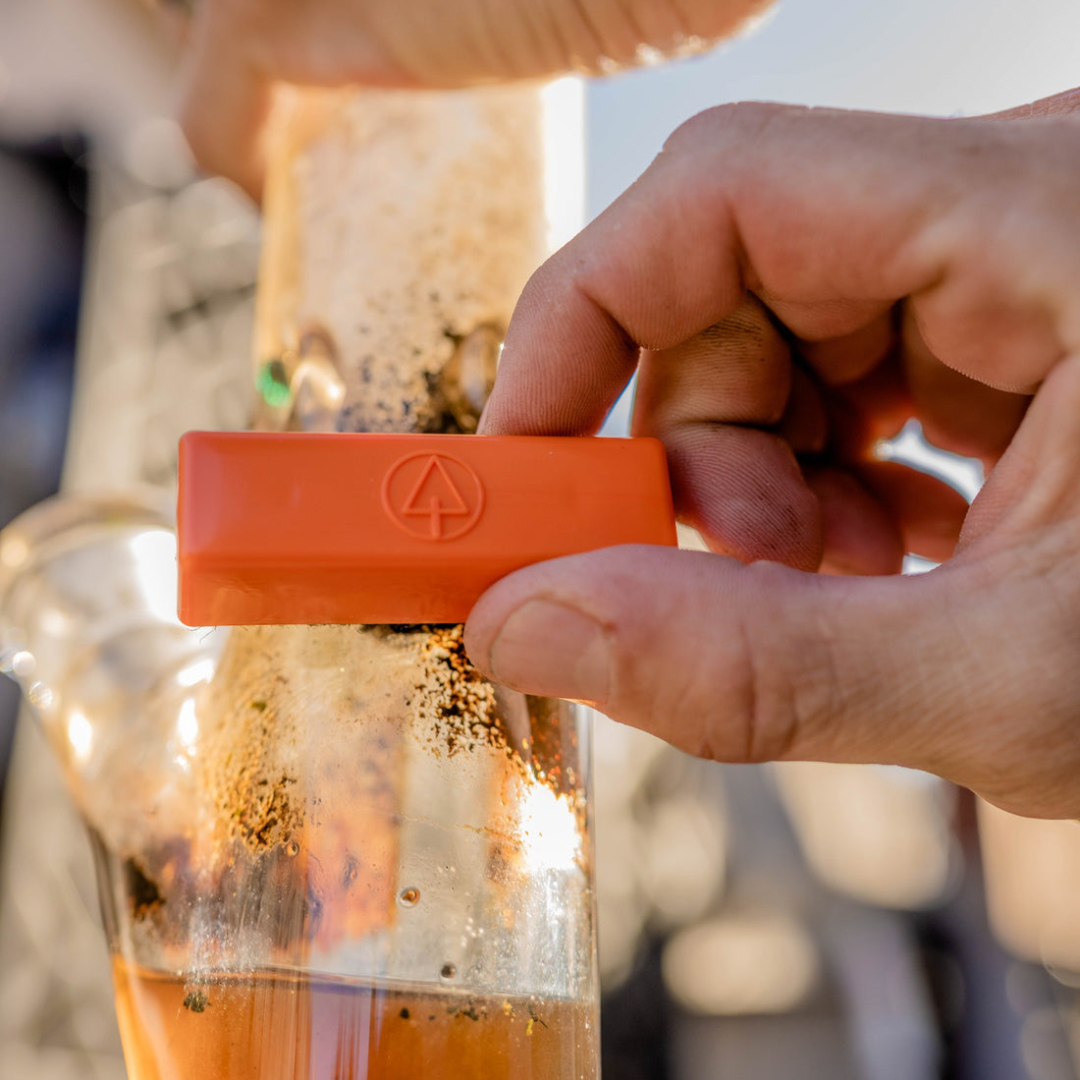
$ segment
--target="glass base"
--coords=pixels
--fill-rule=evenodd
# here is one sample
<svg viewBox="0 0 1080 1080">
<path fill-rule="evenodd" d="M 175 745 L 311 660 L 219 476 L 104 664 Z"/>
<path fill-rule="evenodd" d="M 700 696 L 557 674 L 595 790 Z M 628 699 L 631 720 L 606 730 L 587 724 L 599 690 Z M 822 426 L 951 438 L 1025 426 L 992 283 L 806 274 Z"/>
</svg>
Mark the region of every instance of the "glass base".
<svg viewBox="0 0 1080 1080">
<path fill-rule="evenodd" d="M 183 977 L 139 969 L 114 956 L 117 1006 L 130 1080 L 457 1080 L 595 1080 L 598 1074 L 595 1046 L 595 1004 L 521 997 L 477 996 L 430 986 L 368 983 L 267 970 L 244 975 L 220 975 L 189 982 Z"/>
</svg>

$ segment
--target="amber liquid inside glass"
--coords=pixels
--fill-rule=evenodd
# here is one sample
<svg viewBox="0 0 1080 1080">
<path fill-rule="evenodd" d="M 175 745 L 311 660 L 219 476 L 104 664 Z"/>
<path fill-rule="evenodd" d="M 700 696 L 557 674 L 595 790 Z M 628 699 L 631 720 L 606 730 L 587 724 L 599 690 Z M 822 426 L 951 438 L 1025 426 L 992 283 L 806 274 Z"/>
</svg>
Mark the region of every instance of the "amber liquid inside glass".
<svg viewBox="0 0 1080 1080">
<path fill-rule="evenodd" d="M 264 972 L 243 976 L 223 975 L 193 984 L 169 975 L 138 969 L 115 957 L 113 966 L 118 1013 L 129 1080 L 595 1080 L 598 1071 L 594 1053 L 595 1006 L 580 1003 L 509 997 L 480 997 L 458 992 L 437 993 L 408 987 L 391 989 L 337 980 Z"/>
</svg>

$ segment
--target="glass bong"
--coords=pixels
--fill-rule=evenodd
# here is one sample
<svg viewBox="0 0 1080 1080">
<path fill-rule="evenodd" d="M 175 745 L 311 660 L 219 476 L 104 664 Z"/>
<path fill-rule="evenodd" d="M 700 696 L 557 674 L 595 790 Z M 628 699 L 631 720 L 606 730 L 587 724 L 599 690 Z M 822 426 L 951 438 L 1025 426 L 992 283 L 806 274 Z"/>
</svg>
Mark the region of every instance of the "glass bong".
<svg viewBox="0 0 1080 1080">
<path fill-rule="evenodd" d="M 528 697 L 488 683 L 469 665 L 458 626 L 268 626 L 191 630 L 175 618 L 175 543 L 170 512 L 135 498 L 57 499 L 31 510 L 0 534 L 0 667 L 20 681 L 60 761 L 92 840 L 127 1067 L 133 1080 L 426 1080 L 591 1080 L 598 1075 L 597 981 L 588 811 L 589 755 L 587 718 L 575 705 Z M 273 431 L 475 433 L 513 303 L 531 270 L 576 226 L 580 208 L 580 88 L 565 83 L 449 93 L 292 91 L 281 101 L 269 170 L 263 262 L 257 308 L 254 428 Z"/>
</svg>

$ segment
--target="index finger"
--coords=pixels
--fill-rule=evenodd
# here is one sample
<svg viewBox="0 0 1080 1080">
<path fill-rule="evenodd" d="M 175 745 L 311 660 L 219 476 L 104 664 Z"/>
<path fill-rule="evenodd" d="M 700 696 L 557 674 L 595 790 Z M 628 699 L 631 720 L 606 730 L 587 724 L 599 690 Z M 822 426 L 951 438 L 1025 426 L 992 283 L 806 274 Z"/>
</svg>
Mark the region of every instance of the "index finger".
<svg viewBox="0 0 1080 1080">
<path fill-rule="evenodd" d="M 1080 333 L 1072 296 L 1080 282 L 1080 212 L 1069 196 L 1080 168 L 1076 138 L 1047 138 L 1047 125 L 1063 125 L 1074 136 L 1075 123 L 1066 117 L 1008 126 L 989 120 L 943 120 L 753 104 L 721 107 L 699 115 L 678 130 L 640 181 L 536 273 L 521 297 L 507 336 L 500 373 L 480 430 L 486 433 L 588 434 L 596 430 L 635 368 L 639 348 L 668 349 L 732 313 L 748 290 L 760 296 L 796 336 L 819 341 L 852 333 L 907 296 L 924 337 L 940 360 L 990 385 L 1016 390 L 1035 386 Z"/>
</svg>

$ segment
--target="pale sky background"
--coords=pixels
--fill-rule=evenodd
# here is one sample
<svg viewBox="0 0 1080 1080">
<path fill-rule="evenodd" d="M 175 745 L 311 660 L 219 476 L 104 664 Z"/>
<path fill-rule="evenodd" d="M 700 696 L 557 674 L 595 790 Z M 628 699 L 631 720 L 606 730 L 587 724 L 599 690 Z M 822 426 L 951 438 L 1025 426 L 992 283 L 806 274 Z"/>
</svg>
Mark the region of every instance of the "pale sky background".
<svg viewBox="0 0 1080 1080">
<path fill-rule="evenodd" d="M 782 0 L 763 26 L 709 55 L 662 68 L 638 71 L 589 86 L 589 212 L 594 216 L 643 171 L 671 131 L 686 118 L 712 105 L 739 100 L 762 100 L 941 115 L 994 111 L 1080 85 L 1080 0 Z"/>
</svg>

